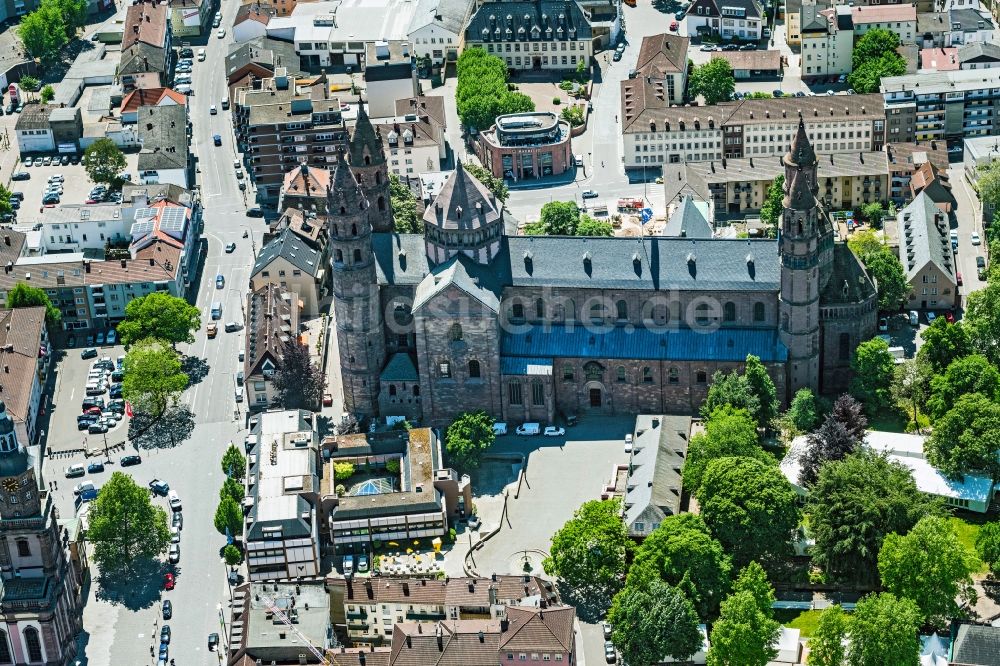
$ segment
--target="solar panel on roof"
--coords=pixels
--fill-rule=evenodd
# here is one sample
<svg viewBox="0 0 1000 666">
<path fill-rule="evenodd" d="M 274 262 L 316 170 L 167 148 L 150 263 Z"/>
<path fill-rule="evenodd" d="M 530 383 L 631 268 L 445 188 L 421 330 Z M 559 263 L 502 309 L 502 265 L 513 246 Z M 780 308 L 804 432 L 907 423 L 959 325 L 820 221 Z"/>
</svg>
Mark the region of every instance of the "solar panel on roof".
<svg viewBox="0 0 1000 666">
<path fill-rule="evenodd" d="M 157 215 L 157 208 L 141 208 L 137 209 L 135 215 L 136 219 L 154 219 Z"/>
<path fill-rule="evenodd" d="M 136 221 L 132 226 L 131 231 L 132 236 L 144 236 L 152 233 L 154 226 L 153 220 L 148 219 Z"/>
<path fill-rule="evenodd" d="M 170 235 L 178 238 L 182 236 L 185 228 L 185 209 L 178 207 L 168 207 L 163 209 L 160 218 L 160 230 Z"/>
</svg>

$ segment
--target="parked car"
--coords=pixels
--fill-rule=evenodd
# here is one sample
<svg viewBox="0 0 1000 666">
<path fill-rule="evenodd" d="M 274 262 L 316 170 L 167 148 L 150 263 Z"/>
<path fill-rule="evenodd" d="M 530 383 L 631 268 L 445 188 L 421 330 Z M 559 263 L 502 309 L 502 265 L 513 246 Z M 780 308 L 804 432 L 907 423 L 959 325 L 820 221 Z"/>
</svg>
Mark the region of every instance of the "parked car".
<svg viewBox="0 0 1000 666">
<path fill-rule="evenodd" d="M 182 504 L 178 494 L 175 490 L 170 490 L 167 495 L 168 499 L 168 503 L 171 509 L 176 512 L 182 510 Z"/>
<path fill-rule="evenodd" d="M 162 617 L 166 620 L 171 619 L 172 615 L 172 602 L 168 599 L 162 602 L 161 609 Z"/>
<path fill-rule="evenodd" d="M 31 167 L 34 163 L 34 160 L 30 155 L 23 160 L 23 165 L 27 167 Z"/>
<path fill-rule="evenodd" d="M 366 572 L 369 568 L 369 564 L 368 557 L 365 553 L 358 556 L 357 567 L 358 572 Z"/>
<path fill-rule="evenodd" d="M 154 478 L 148 485 L 152 492 L 157 495 L 166 496 L 170 489 L 168 484 L 164 481 Z"/>
<path fill-rule="evenodd" d="M 883 317 L 878 320 L 878 332 L 888 332 L 888 318 Z"/>
<path fill-rule="evenodd" d="M 197 57 L 198 61 L 204 61 L 206 58 L 206 52 L 204 48 L 200 48 L 197 53 Z"/>
<path fill-rule="evenodd" d="M 168 551 L 168 561 L 173 564 L 178 564 L 180 559 L 180 549 L 179 544 L 171 544 Z"/>
<path fill-rule="evenodd" d="M 79 495 L 87 491 L 92 491 L 96 489 L 92 481 L 87 480 L 79 483 L 75 486 L 73 491 L 75 495 Z"/>
<path fill-rule="evenodd" d="M 343 574 L 347 576 L 353 573 L 354 569 L 354 559 L 352 555 L 349 554 L 344 556 L 342 566 Z"/>
<path fill-rule="evenodd" d="M 171 637 L 171 629 L 169 624 L 165 624 L 161 627 L 160 634 L 160 639 L 161 643 L 165 643 L 169 644 Z"/>
<path fill-rule="evenodd" d="M 88 428 L 88 434 L 103 434 L 108 432 L 108 426 L 99 422 L 91 424 Z"/>
<path fill-rule="evenodd" d="M 133 454 L 124 456 L 120 459 L 120 466 L 124 467 L 138 465 L 142 462 L 141 457 L 138 455 Z"/>
<path fill-rule="evenodd" d="M 584 191 L 581 195 L 583 199 L 596 198 L 599 196 L 597 192 L 589 189 Z"/>
<path fill-rule="evenodd" d="M 909 323 L 913 326 L 919 326 L 919 313 L 915 310 L 911 310 L 908 314 Z"/>
<path fill-rule="evenodd" d="M 234 397 L 236 402 L 239 403 L 243 402 L 244 396 L 244 388 L 241 386 L 237 386 L 234 391 Z"/>
<path fill-rule="evenodd" d="M 547 426 L 544 430 L 543 435 L 549 437 L 559 437 L 565 435 L 565 429 L 561 427 Z"/>
<path fill-rule="evenodd" d="M 226 30 L 225 28 L 221 28 L 216 32 L 217 38 L 221 39 L 225 38 L 226 34 Z"/>
<path fill-rule="evenodd" d="M 607 663 L 616 663 L 617 659 L 616 651 L 612 642 L 607 640 L 605 643 L 605 657 Z"/>
<path fill-rule="evenodd" d="M 236 244 L 234 243 L 230 243 L 225 246 L 225 251 L 226 253 L 230 253 L 234 252 L 236 248 Z"/>
<path fill-rule="evenodd" d="M 104 471 L 105 469 L 104 463 L 99 461 L 95 461 L 87 464 L 87 473 L 99 473 Z"/>
<path fill-rule="evenodd" d="M 225 285 L 225 279 L 222 274 L 218 274 L 215 281 L 217 289 L 223 289 Z"/>
<path fill-rule="evenodd" d="M 932 311 L 928 311 L 926 314 L 926 317 L 928 324 L 932 324 L 936 318 L 936 313 Z"/>
<path fill-rule="evenodd" d="M 116 332 L 113 328 L 107 332 L 106 340 L 108 345 L 114 345 L 116 342 Z"/>
<path fill-rule="evenodd" d="M 515 433 L 520 436 L 532 436 L 540 434 L 540 425 L 537 423 L 524 423 L 516 428 Z"/>
<path fill-rule="evenodd" d="M 954 323 L 955 319 L 954 313 L 951 311 L 946 311 L 944 315 L 945 318 L 948 323 Z"/>
<path fill-rule="evenodd" d="M 75 464 L 68 466 L 65 470 L 65 478 L 74 478 L 84 476 L 86 472 L 83 464 Z"/>
<path fill-rule="evenodd" d="M 19 171 L 12 174 L 11 179 L 15 181 L 21 181 L 30 179 L 30 173 L 23 171 Z"/>
<path fill-rule="evenodd" d="M 175 577 L 173 573 L 167 572 L 164 577 L 164 590 L 173 590 L 175 587 Z M 161 643 L 161 647 L 167 644 L 165 643 Z"/>
<path fill-rule="evenodd" d="M 247 209 L 246 216 L 249 217 L 259 218 L 264 217 L 264 213 L 262 209 L 258 207 L 252 207 Z"/>
<path fill-rule="evenodd" d="M 183 517 L 182 513 L 178 512 L 173 512 L 171 520 L 171 526 L 176 528 L 180 530 L 183 526 Z"/>
</svg>

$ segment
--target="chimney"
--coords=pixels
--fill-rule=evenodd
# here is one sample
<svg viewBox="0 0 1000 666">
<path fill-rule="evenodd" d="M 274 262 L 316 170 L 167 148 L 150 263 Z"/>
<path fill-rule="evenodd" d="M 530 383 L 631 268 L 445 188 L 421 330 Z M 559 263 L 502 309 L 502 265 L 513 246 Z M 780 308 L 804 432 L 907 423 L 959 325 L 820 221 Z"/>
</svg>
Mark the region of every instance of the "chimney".
<svg viewBox="0 0 1000 666">
<path fill-rule="evenodd" d="M 443 652 L 443 633 L 440 624 L 436 627 L 436 635 L 438 650 Z"/>
<path fill-rule="evenodd" d="M 127 263 L 125 259 L 122 259 L 120 263 L 122 268 L 127 268 Z"/>
<path fill-rule="evenodd" d="M 5 245 L 10 246 L 11 244 L 10 236 L 6 234 L 5 233 L 4 240 Z"/>
<path fill-rule="evenodd" d="M 412 643 L 411 636 L 407 633 L 406 640 L 406 644 L 407 648 L 412 648 Z"/>
</svg>

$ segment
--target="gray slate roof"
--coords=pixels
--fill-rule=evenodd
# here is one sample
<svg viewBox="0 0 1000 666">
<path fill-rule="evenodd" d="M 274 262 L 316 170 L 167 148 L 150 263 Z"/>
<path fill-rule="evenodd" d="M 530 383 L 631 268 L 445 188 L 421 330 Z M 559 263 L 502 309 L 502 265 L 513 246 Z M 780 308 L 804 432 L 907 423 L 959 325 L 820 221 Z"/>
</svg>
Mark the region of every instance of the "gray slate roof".
<svg viewBox="0 0 1000 666">
<path fill-rule="evenodd" d="M 470 230 L 490 225 L 502 216 L 497 208 L 495 198 L 486 187 L 464 168 L 459 159 L 455 169 L 431 205 L 426 208 L 423 217 L 424 221 L 443 229 Z"/>
<path fill-rule="evenodd" d="M 263 247 L 258 255 L 251 272 L 252 276 L 257 274 L 278 257 L 282 257 L 307 274 L 315 276 L 321 268 L 320 252 L 310 246 L 290 229 L 286 228 Z"/>
<path fill-rule="evenodd" d="M 142 106 L 137 113 L 138 138 L 142 146 L 138 159 L 138 170 L 183 169 L 187 167 L 190 153 L 187 129 L 187 107 L 182 105 Z"/>
<path fill-rule="evenodd" d="M 951 663 L 960 666 L 1000 666 L 1000 627 L 963 624 L 958 629 L 952 648 L 952 654 Z"/>
<path fill-rule="evenodd" d="M 380 379 L 384 381 L 416 381 L 419 379 L 417 370 L 409 354 L 403 353 L 396 353 L 391 356 L 388 362 L 380 375 Z"/>
<path fill-rule="evenodd" d="M 954 32 L 956 23 L 962 32 L 973 32 L 981 29 L 990 30 L 995 27 L 993 22 L 989 14 L 985 12 L 981 13 L 971 8 L 965 8 L 961 9 L 953 9 L 949 11 L 949 20 Z M 984 23 L 983 29 L 978 26 L 980 22 Z"/>
<path fill-rule="evenodd" d="M 301 74 L 300 59 L 296 53 L 294 44 L 287 42 L 266 37 L 257 37 L 235 47 L 226 57 L 225 65 L 227 77 L 247 64 L 254 63 L 273 71 L 276 66 L 286 67 L 289 76 L 295 76 Z"/>
<path fill-rule="evenodd" d="M 626 507 L 624 521 L 629 530 L 639 520 L 648 524 L 661 522 L 666 516 L 679 514 L 682 483 L 680 470 L 683 466 L 686 456 L 691 419 L 685 416 L 661 416 L 639 415 L 636 420 L 634 445 L 636 450 L 631 461 L 631 471 L 626 484 L 633 489 L 626 492 L 625 503 Z"/>
<path fill-rule="evenodd" d="M 942 212 L 925 192 L 921 192 L 913 201 L 899 212 L 900 228 L 900 257 L 909 280 L 913 280 L 919 271 L 929 263 L 933 263 L 937 268 L 954 279 L 954 264 L 948 231 L 947 215 Z M 913 251 L 913 259 L 909 259 L 908 251 Z M 942 226 L 938 226 L 939 219 Z"/>
<path fill-rule="evenodd" d="M 1000 60 L 1000 45 L 993 42 L 974 41 L 958 47 L 958 58 L 960 63 L 972 62 L 995 61 Z"/>
<path fill-rule="evenodd" d="M 696 205 L 692 196 L 687 194 L 676 209 L 666 225 L 664 231 L 664 236 L 694 239 L 700 238 L 705 239 L 712 238 L 713 230 L 711 225 Z"/>
<path fill-rule="evenodd" d="M 463 254 L 459 254 L 434 268 L 417 287 L 412 309 L 416 311 L 435 296 L 453 286 L 475 299 L 494 312 L 499 312 L 502 286 L 496 278 L 495 272 Z"/>
<path fill-rule="evenodd" d="M 372 235 L 374 252 L 376 261 L 377 277 L 379 285 L 418 285 L 430 271 L 424 237 L 422 234 L 412 234 L 380 233 Z"/>
<path fill-rule="evenodd" d="M 466 39 L 472 42 L 495 41 L 517 41 L 520 28 L 524 28 L 525 34 L 531 36 L 531 28 L 538 26 L 540 36 L 547 41 L 572 41 L 592 38 L 592 28 L 584 12 L 577 2 L 565 2 L 541 0 L 525 1 L 488 2 L 481 5 L 469 23 L 466 34 Z M 558 32 L 560 15 L 564 15 L 565 23 L 561 24 L 563 31 L 561 36 Z M 546 39 L 546 31 L 550 26 L 552 30 L 552 39 Z M 488 29 L 490 34 L 488 39 L 484 39 L 482 29 Z M 500 39 L 494 36 L 496 27 L 500 29 Z M 506 31 L 509 28 L 512 34 L 508 37 Z M 575 34 L 570 32 L 570 27 L 575 28 Z"/>
<path fill-rule="evenodd" d="M 421 0 L 418 4 L 408 30 L 408 34 L 431 23 L 436 23 L 445 29 L 457 35 L 461 35 L 465 26 L 465 23 L 471 12 L 476 0 Z"/>
</svg>

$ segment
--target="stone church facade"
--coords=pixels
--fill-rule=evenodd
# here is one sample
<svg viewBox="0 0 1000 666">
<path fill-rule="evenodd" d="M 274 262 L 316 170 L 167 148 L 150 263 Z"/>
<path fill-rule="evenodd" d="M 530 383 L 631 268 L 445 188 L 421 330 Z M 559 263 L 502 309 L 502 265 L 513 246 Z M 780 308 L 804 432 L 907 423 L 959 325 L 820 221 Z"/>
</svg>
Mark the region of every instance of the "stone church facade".
<svg viewBox="0 0 1000 666">
<path fill-rule="evenodd" d="M 376 133 L 367 131 L 360 120 L 347 159 L 338 161 L 328 196 L 334 301 L 346 410 L 359 415 L 400 415 L 426 424 L 444 425 L 462 412 L 481 408 L 499 420 L 553 422 L 560 416 L 590 412 L 614 414 L 695 412 L 704 400 L 714 371 L 741 368 L 748 353 L 761 357 L 785 402 L 802 386 L 829 393 L 846 389 L 854 347 L 874 334 L 877 315 L 875 287 L 845 243 L 835 242 L 831 223 L 816 197 L 816 157 L 801 124 L 785 161 L 785 208 L 778 240 L 506 236 L 503 206 L 460 164 L 423 217 L 424 234 L 398 234 L 385 231 L 386 212 L 372 209 L 372 199 L 388 201 L 387 182 L 369 178 L 357 186 L 355 156 L 368 156 L 368 175 L 374 162 Z"/>
</svg>

